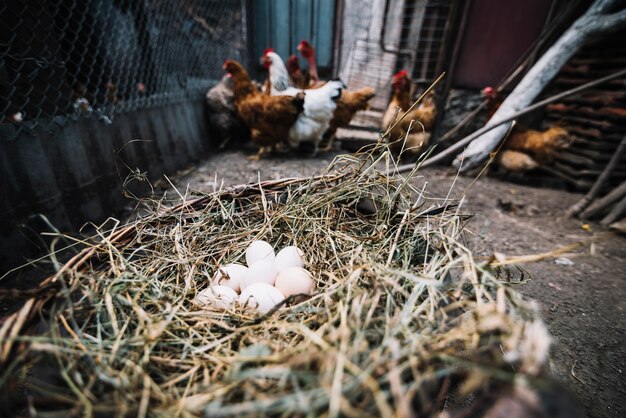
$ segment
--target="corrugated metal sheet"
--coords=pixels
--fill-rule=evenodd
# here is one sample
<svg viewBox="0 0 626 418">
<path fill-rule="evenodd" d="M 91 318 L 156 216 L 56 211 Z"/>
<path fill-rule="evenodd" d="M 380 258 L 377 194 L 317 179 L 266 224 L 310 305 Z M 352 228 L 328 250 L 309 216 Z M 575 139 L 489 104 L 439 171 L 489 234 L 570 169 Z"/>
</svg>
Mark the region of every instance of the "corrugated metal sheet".
<svg viewBox="0 0 626 418">
<path fill-rule="evenodd" d="M 0 183 L 3 197 L 0 201 L 0 271 L 24 261 L 24 257 L 32 256 L 29 245 L 20 228 L 20 224 L 28 224 L 34 214 L 43 213 L 60 231 L 76 231 L 87 222 L 100 223 L 109 216 L 115 216 L 123 206 L 130 203 L 122 195 L 122 183 L 131 170 L 138 169 L 153 180 L 164 174 L 170 174 L 209 154 L 210 144 L 203 99 L 195 101 L 125 113 L 116 116 L 112 124 L 107 124 L 94 118 L 82 119 L 50 132 L 42 128 L 29 133 L 21 133 L 17 140 L 0 140 Z M 140 194 L 149 190 L 146 183 L 134 182 L 128 187 L 133 193 Z"/>
<path fill-rule="evenodd" d="M 296 47 L 301 40 L 305 39 L 312 43 L 316 51 L 316 60 L 320 70 L 328 70 L 332 68 L 334 29 L 335 0 L 252 0 L 251 4 L 252 46 L 252 63 L 256 62 L 266 48 L 272 47 L 285 61 L 290 54 L 297 54 Z M 302 59 L 301 65 L 306 68 L 307 63 Z"/>
</svg>

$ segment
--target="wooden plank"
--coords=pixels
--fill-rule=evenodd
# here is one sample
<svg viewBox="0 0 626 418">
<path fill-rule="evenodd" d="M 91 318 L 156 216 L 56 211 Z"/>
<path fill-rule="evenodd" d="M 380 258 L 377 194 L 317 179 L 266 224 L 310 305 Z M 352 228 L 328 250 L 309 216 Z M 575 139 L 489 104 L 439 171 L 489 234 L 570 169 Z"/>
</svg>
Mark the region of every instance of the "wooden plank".
<svg viewBox="0 0 626 418">
<path fill-rule="evenodd" d="M 612 153 L 616 149 L 616 145 L 612 142 L 603 140 L 599 141 L 594 139 L 590 139 L 578 136 L 576 136 L 568 148 L 573 149 L 583 149 L 598 150 L 604 152 Z"/>
<path fill-rule="evenodd" d="M 146 171 L 149 179 L 153 180 L 161 174 L 163 168 L 161 155 L 160 155 L 157 143 L 151 131 L 149 119 L 144 117 L 145 118 L 138 118 L 133 121 L 131 128 L 131 133 L 133 138 L 139 141 L 138 146 L 141 150 L 141 154 L 145 156 L 145 161 L 144 166 L 140 167 L 142 171 Z"/>
<path fill-rule="evenodd" d="M 571 98 L 567 98 L 563 100 L 564 103 L 571 104 L 589 105 L 594 106 L 598 106 L 619 105 L 620 100 L 615 96 L 606 94 L 608 95 L 600 95 L 587 97 Z"/>
<path fill-rule="evenodd" d="M 570 126 L 567 128 L 569 132 L 575 134 L 585 137 L 590 137 L 598 139 L 602 137 L 603 135 L 602 131 L 598 129 L 592 128 L 584 128 L 580 126 Z"/>
<path fill-rule="evenodd" d="M 105 208 L 107 204 L 98 193 L 93 192 L 85 194 L 84 189 L 93 189 L 94 183 L 98 181 L 98 164 L 94 161 L 98 159 L 95 155 L 89 153 L 93 149 L 85 145 L 90 139 L 86 139 L 82 127 L 75 124 L 69 124 L 64 130 L 64 135 L 59 137 L 51 137 L 50 140 L 56 143 L 51 151 L 56 165 L 56 175 L 64 171 L 68 174 L 68 178 L 58 186 L 63 187 L 65 194 L 64 199 L 72 200 L 76 203 L 67 207 L 67 212 L 72 215 L 73 227 L 80 227 L 84 222 L 97 220 L 106 217 Z"/>
<path fill-rule="evenodd" d="M 584 181 L 589 184 L 585 187 L 582 188 L 584 189 L 589 187 L 593 184 L 593 180 L 602 172 L 599 170 L 589 170 L 577 168 L 572 167 L 571 163 L 569 161 L 565 161 L 566 164 L 563 164 L 558 161 L 552 162 L 552 167 L 570 177 L 579 181 Z"/>
<path fill-rule="evenodd" d="M 581 125 L 586 126 L 584 125 L 594 126 L 600 129 L 607 129 L 612 127 L 613 125 L 612 123 L 602 120 L 598 120 L 580 117 L 578 116 L 565 116 L 559 115 L 558 117 L 554 116 L 548 116 L 549 120 L 557 121 L 562 120 L 571 124 L 576 125 Z"/>
<path fill-rule="evenodd" d="M 11 240 L 10 248 L 17 253 L 27 254 L 31 246 L 17 230 L 17 225 L 37 213 L 43 213 L 54 226 L 65 232 L 75 231 L 87 221 L 99 223 L 127 204 L 121 193 L 121 185 L 128 171 L 122 162 L 132 169 L 149 170 L 149 178 L 153 180 L 165 173 L 170 174 L 205 156 L 208 149 L 203 97 L 197 99 L 167 106 L 147 109 L 116 115 L 112 124 L 106 124 L 93 117 L 71 122 L 50 132 L 42 127 L 31 133 L 23 132 L 13 141 L 0 140 L 0 185 L 11 185 L 4 188 L 3 202 L 0 206 L 0 227 Z M 15 265 L 16 259 L 0 258 L 0 269 Z M 136 182 L 130 190 L 147 191 L 147 184 Z M 151 142 L 130 142 L 137 139 Z"/>
<path fill-rule="evenodd" d="M 588 82 L 589 80 L 585 78 L 577 77 L 558 77 L 553 83 L 558 85 L 569 86 L 576 86 L 581 85 Z M 618 88 L 623 87 L 625 80 L 621 79 L 615 79 L 617 80 L 612 80 L 605 83 L 606 86 L 616 87 Z"/>
<path fill-rule="evenodd" d="M 573 155 L 577 157 L 588 159 L 591 161 L 590 166 L 596 165 L 600 162 L 605 162 L 610 159 L 611 153 L 603 152 L 603 150 L 599 150 L 585 147 L 585 148 L 577 146 L 569 146 L 566 150 L 558 152 L 559 154 L 568 155 Z"/>
<path fill-rule="evenodd" d="M 584 58 L 574 58 L 569 62 L 573 65 L 591 65 L 598 64 L 599 62 L 598 58 Z M 626 57 L 614 56 L 616 57 L 606 57 L 602 59 L 602 63 L 611 64 L 621 65 L 626 64 Z"/>
<path fill-rule="evenodd" d="M 65 212 L 65 208 L 59 204 L 60 196 L 60 179 L 56 177 L 57 164 L 51 160 L 47 148 L 55 145 L 49 141 L 44 141 L 42 137 L 38 135 L 32 137 L 24 135 L 12 141 L 0 141 L 1 152 L 9 154 L 13 167 L 12 173 L 14 177 L 12 181 L 21 184 L 20 193 L 15 196 L 3 196 L 6 200 L 11 199 L 8 205 L 12 211 L 9 215 L 3 214 L 2 221 L 20 221 L 34 213 L 42 212 L 49 216 L 52 222 L 58 222 L 61 228 L 71 223 L 71 217 Z M 6 168 L 0 167 L 4 177 Z M 48 212 L 44 209 L 48 207 Z"/>
<path fill-rule="evenodd" d="M 597 109 L 587 106 L 567 105 L 563 103 L 557 103 L 546 106 L 546 110 L 553 113 L 575 115 L 583 118 L 596 119 L 603 121 L 614 120 L 618 123 L 611 124 L 611 129 L 620 130 L 620 124 L 626 115 L 626 109 L 613 107 L 608 107 Z"/>
</svg>

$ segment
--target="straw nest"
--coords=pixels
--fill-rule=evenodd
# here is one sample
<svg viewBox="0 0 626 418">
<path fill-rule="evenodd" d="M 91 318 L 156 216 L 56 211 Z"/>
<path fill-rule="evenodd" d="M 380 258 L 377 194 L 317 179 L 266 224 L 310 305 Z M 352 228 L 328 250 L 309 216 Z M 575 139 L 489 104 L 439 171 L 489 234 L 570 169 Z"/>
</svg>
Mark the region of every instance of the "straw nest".
<svg viewBox="0 0 626 418">
<path fill-rule="evenodd" d="M 473 392 L 487 391 L 503 382 L 532 381 L 546 360 L 548 337 L 534 310 L 488 262 L 477 263 L 464 241 L 464 217 L 457 202 L 430 198 L 406 178 L 385 175 L 379 168 L 389 162 L 385 151 L 379 158 L 371 153 L 337 158 L 323 175 L 306 179 L 285 179 L 223 189 L 167 208 L 155 201 L 149 214 L 127 226 L 105 232 L 39 286 L 20 311 L 5 319 L 0 328 L 0 359 L 2 403 L 10 409 L 45 412 L 52 416 L 320 416 L 432 416 Z M 208 285 L 219 264 L 241 261 L 247 244 L 261 238 L 278 247 L 295 244 L 304 250 L 308 268 L 316 277 L 317 289 L 313 296 L 292 297 L 266 315 L 238 306 L 226 311 L 193 304 L 194 296 Z"/>
</svg>

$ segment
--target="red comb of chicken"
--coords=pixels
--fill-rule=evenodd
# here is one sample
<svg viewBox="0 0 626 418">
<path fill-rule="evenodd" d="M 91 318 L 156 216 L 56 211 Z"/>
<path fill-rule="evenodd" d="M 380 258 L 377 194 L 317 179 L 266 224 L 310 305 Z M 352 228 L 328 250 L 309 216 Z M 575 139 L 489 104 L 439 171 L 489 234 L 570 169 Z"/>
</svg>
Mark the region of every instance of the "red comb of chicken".
<svg viewBox="0 0 626 418">
<path fill-rule="evenodd" d="M 306 48 L 310 48 L 311 46 L 311 45 L 308 41 L 303 39 L 298 46 L 297 49 Z"/>
<path fill-rule="evenodd" d="M 398 80 L 402 78 L 408 78 L 408 71 L 406 70 L 401 70 L 394 74 L 393 78 L 394 80 Z"/>
<path fill-rule="evenodd" d="M 263 54 L 264 56 L 271 52 L 275 52 L 275 49 L 270 47 L 271 48 L 266 48 L 263 52 Z"/>
<path fill-rule="evenodd" d="M 307 41 L 303 39 L 297 47 L 297 49 L 305 58 L 309 58 L 313 53 L 313 48 L 311 44 Z"/>
<path fill-rule="evenodd" d="M 494 88 L 491 86 L 485 86 L 481 91 L 482 96 L 490 99 L 494 99 L 497 98 L 498 94 L 498 93 L 495 88 Z"/>
</svg>

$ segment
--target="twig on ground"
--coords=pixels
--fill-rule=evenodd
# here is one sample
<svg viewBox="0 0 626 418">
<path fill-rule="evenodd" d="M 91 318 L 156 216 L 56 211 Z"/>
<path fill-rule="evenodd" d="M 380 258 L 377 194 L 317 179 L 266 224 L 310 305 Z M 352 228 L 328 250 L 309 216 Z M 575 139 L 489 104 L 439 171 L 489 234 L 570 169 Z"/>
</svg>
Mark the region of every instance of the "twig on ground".
<svg viewBox="0 0 626 418">
<path fill-rule="evenodd" d="M 626 134 L 622 139 L 615 152 L 611 157 L 611 159 L 586 195 L 579 201 L 570 207 L 566 213 L 567 216 L 571 217 L 576 216 L 588 206 L 599 193 L 604 185 L 609 180 L 612 173 L 617 164 L 620 160 L 626 148 Z"/>
</svg>

